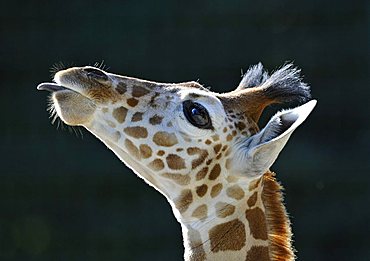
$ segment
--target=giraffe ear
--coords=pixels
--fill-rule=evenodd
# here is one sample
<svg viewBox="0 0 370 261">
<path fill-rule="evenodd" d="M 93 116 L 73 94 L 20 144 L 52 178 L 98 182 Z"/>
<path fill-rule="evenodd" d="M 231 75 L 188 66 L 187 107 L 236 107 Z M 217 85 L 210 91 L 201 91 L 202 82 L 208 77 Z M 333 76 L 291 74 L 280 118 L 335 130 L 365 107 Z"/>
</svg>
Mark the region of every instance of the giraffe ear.
<svg viewBox="0 0 370 261">
<path fill-rule="evenodd" d="M 317 103 L 315 99 L 305 104 L 296 108 L 279 112 L 273 116 L 263 130 L 241 143 L 236 154 L 237 155 L 234 159 L 233 166 L 236 171 L 245 175 L 252 176 L 256 176 L 264 174 L 271 166 L 273 164 L 293 132 L 299 125 L 301 125 L 311 112 Z"/>
</svg>

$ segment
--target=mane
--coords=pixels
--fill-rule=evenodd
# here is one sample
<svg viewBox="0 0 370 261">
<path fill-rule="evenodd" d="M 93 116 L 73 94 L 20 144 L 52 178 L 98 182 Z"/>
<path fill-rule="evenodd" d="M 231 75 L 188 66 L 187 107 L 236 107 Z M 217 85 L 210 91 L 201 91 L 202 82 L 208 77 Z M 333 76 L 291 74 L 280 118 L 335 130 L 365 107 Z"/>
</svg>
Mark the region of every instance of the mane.
<svg viewBox="0 0 370 261">
<path fill-rule="evenodd" d="M 289 218 L 288 217 L 285 206 L 283 204 L 283 197 L 282 193 L 283 187 L 275 180 L 275 173 L 271 172 L 266 172 L 263 177 L 263 185 L 262 198 L 265 209 L 269 242 L 270 254 L 272 261 L 287 261 L 294 260 L 295 258 L 294 250 L 292 246 L 292 235 Z"/>
</svg>

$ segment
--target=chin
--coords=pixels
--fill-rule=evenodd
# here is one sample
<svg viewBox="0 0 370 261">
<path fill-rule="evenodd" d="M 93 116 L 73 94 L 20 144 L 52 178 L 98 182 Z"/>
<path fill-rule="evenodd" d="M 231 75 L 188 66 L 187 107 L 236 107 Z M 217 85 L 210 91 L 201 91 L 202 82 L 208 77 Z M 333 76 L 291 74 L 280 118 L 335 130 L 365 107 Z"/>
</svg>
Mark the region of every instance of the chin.
<svg viewBox="0 0 370 261">
<path fill-rule="evenodd" d="M 52 100 L 56 111 L 61 120 L 68 125 L 73 126 L 85 126 L 89 124 L 93 118 L 94 113 L 96 109 L 96 105 L 89 99 L 75 92 L 67 91 L 61 91 L 59 92 L 55 92 L 52 96 Z"/>
</svg>

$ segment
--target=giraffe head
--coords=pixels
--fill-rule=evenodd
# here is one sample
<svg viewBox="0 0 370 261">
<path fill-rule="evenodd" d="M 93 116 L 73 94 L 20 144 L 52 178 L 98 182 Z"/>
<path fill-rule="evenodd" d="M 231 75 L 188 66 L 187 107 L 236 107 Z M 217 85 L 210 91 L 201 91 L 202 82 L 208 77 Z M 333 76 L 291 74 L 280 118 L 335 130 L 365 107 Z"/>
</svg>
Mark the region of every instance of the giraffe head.
<svg viewBox="0 0 370 261">
<path fill-rule="evenodd" d="M 225 195 L 234 200 L 240 200 L 245 194 L 242 187 L 250 187 L 250 182 L 259 178 L 270 168 L 292 133 L 306 118 L 315 106 L 316 101 L 311 101 L 299 107 L 277 113 L 260 132 L 258 125 L 258 120 L 265 107 L 273 103 L 292 102 L 306 102 L 310 97 L 308 86 L 301 81 L 298 71 L 289 64 L 269 76 L 260 63 L 250 68 L 235 91 L 221 94 L 213 92 L 196 82 L 169 84 L 159 83 L 117 75 L 92 67 L 76 67 L 56 72 L 54 79 L 55 83 L 44 83 L 39 85 L 37 89 L 50 91 L 56 113 L 66 124 L 83 126 L 103 142 L 127 165 L 148 183 L 164 194 L 170 203 L 178 220 L 183 223 L 197 222 L 215 216 L 223 218 L 231 215 L 236 210 L 221 200 Z"/>
</svg>

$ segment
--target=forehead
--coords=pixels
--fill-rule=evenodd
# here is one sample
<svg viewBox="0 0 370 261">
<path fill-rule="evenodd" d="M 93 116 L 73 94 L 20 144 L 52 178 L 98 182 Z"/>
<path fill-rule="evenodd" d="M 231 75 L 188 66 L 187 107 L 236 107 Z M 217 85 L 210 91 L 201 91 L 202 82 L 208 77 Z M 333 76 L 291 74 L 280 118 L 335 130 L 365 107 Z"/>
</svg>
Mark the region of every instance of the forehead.
<svg viewBox="0 0 370 261">
<path fill-rule="evenodd" d="M 157 96 L 172 96 L 172 97 L 176 96 L 182 99 L 190 99 L 194 100 L 199 99 L 206 101 L 207 100 L 213 103 L 219 99 L 216 98 L 217 94 L 202 86 L 200 83 L 193 81 L 178 83 L 164 83 L 151 81 L 109 73 L 108 74 L 112 80 L 113 86 L 120 91 L 125 93 L 127 96 L 127 91 L 133 95 L 136 93 L 153 93 Z"/>
<path fill-rule="evenodd" d="M 142 85 L 144 85 L 149 88 L 162 87 L 175 87 L 179 89 L 197 90 L 201 90 L 205 92 L 209 92 L 209 90 L 199 83 L 195 81 L 184 82 L 178 83 L 168 83 L 158 82 L 131 77 L 125 76 L 120 75 L 111 73 L 107 73 L 110 77 L 114 84 L 119 84 L 119 83 L 128 85 L 128 86 L 137 84 Z"/>
<path fill-rule="evenodd" d="M 164 110 L 173 109 L 182 103 L 182 101 L 189 100 L 202 104 L 209 112 L 220 113 L 216 115 L 221 117 L 226 115 L 233 114 L 232 117 L 235 118 L 244 114 L 245 109 L 240 100 L 233 97 L 227 99 L 224 95 L 213 92 L 207 88 L 203 87 L 200 83 L 194 81 L 178 83 L 163 83 L 151 81 L 130 77 L 108 73 L 112 80 L 113 84 L 119 92 L 125 92 L 125 97 L 128 94 L 144 100 L 149 99 L 148 102 L 141 103 L 142 106 L 147 106 L 153 109 L 157 109 Z"/>
</svg>

